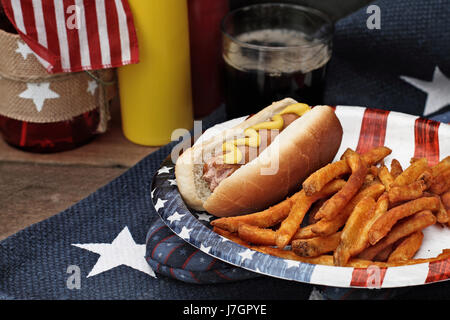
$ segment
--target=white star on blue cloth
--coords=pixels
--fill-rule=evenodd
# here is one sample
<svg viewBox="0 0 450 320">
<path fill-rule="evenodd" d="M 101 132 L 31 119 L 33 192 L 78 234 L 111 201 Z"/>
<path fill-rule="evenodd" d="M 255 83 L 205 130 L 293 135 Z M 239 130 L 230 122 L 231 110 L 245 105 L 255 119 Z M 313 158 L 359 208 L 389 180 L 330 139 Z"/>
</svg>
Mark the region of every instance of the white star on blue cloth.
<svg viewBox="0 0 450 320">
<path fill-rule="evenodd" d="M 146 244 L 136 244 L 127 226 L 125 227 L 111 243 L 99 243 L 77 244 L 71 244 L 74 246 L 96 253 L 100 255 L 96 263 L 90 272 L 87 277 L 91 277 L 112 269 L 122 265 L 124 265 L 145 273 L 153 277 L 156 277 L 155 273 L 146 261 L 145 256 L 146 248 Z"/>
<path fill-rule="evenodd" d="M 401 76 L 400 78 L 405 81 L 426 93 L 427 95 L 427 99 L 426 101 L 423 115 L 427 116 L 436 112 L 442 109 L 446 106 L 450 104 L 450 79 L 444 75 L 441 71 L 437 65 L 434 71 L 433 77 L 431 81 L 426 81 L 418 79 L 405 76 Z"/>
</svg>

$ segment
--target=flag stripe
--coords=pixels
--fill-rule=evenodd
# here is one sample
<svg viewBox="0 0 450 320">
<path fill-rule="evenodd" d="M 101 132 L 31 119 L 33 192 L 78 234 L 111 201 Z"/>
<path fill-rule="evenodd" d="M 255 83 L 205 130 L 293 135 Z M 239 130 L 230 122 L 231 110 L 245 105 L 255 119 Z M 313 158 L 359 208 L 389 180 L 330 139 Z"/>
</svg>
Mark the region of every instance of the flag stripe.
<svg viewBox="0 0 450 320">
<path fill-rule="evenodd" d="M 106 66 L 110 66 L 111 64 L 110 45 L 109 40 L 106 11 L 105 4 L 105 0 L 95 0 L 96 6 L 97 20 L 98 28 L 98 32 L 100 43 L 100 47 L 102 62 L 102 64 Z"/>
<path fill-rule="evenodd" d="M 27 34 L 25 26 L 23 14 L 22 9 L 22 5 L 20 0 L 11 0 L 11 7 L 13 12 L 15 24 L 19 31 L 25 34 Z"/>
<path fill-rule="evenodd" d="M 39 60 L 49 72 L 75 72 L 85 70 L 94 70 L 115 67 L 139 62 L 139 55 L 136 32 L 131 9 L 127 0 L 44 0 L 2 0 L 6 14 L 22 37 L 23 41 L 35 52 Z"/>
<path fill-rule="evenodd" d="M 384 146 L 388 114 L 389 116 L 389 111 L 382 110 L 378 109 L 366 109 L 362 120 L 361 129 L 359 137 L 358 146 L 356 151 L 359 153 L 364 153 L 375 147 Z"/>
<path fill-rule="evenodd" d="M 58 38 L 60 50 L 61 63 L 61 67 L 63 71 L 69 71 L 71 66 L 70 64 L 70 60 L 69 47 L 67 33 L 66 29 L 65 16 L 63 2 L 60 0 L 54 0 L 55 15 L 56 19 L 56 23 Z"/>
<path fill-rule="evenodd" d="M 35 26 L 37 34 L 37 36 L 39 44 L 40 44 L 46 48 L 48 48 L 47 35 L 43 10 L 42 4 L 42 0 L 33 0 L 32 5 L 33 3 L 33 7 L 35 22 Z"/>
<path fill-rule="evenodd" d="M 415 148 L 414 157 L 419 158 L 427 158 L 429 165 L 433 165 L 439 162 L 439 139 L 438 135 L 439 127 L 440 123 L 432 120 L 422 119 L 424 118 L 418 118 L 415 122 Z"/>
<path fill-rule="evenodd" d="M 87 70 L 91 68 L 90 56 L 90 52 L 88 38 L 86 24 L 87 26 L 86 20 L 85 9 L 83 0 L 76 0 L 75 3 L 78 11 L 80 25 L 78 29 L 79 44 L 81 60 L 81 65 L 82 69 L 86 69 Z"/>
<path fill-rule="evenodd" d="M 121 51 L 122 55 L 121 54 L 122 61 L 127 62 L 131 61 L 131 56 L 130 43 L 128 25 L 126 13 L 122 4 L 122 0 L 115 0 L 115 4 L 118 17 L 119 32 L 120 34 Z"/>
<path fill-rule="evenodd" d="M 85 15 L 87 24 L 86 25 L 86 31 L 88 36 L 88 40 L 90 51 L 90 55 L 91 67 L 94 69 L 101 68 L 102 64 L 100 41 L 98 30 L 97 16 L 97 12 L 96 5 L 95 1 L 91 1 L 89 2 L 85 2 Z"/>
</svg>

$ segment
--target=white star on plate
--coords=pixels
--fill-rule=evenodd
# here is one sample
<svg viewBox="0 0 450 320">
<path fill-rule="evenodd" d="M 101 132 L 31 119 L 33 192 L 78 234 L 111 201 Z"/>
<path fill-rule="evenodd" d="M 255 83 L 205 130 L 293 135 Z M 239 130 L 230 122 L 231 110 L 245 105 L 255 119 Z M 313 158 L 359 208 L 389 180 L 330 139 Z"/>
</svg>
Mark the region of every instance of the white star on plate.
<svg viewBox="0 0 450 320">
<path fill-rule="evenodd" d="M 445 76 L 440 70 L 436 65 L 434 72 L 432 81 L 426 81 L 418 79 L 405 76 L 400 76 L 401 79 L 423 91 L 427 94 L 427 98 L 425 106 L 423 115 L 427 116 L 436 112 L 450 104 L 450 79 Z"/>
<path fill-rule="evenodd" d="M 181 218 L 185 215 L 183 214 L 179 214 L 178 212 L 174 212 L 174 213 L 166 219 L 170 221 L 170 223 L 173 223 L 175 221 L 181 221 Z"/>
<path fill-rule="evenodd" d="M 286 259 L 283 261 L 285 262 L 287 266 L 286 268 L 288 269 L 293 267 L 298 268 L 300 265 L 301 264 L 297 261 Z"/>
<path fill-rule="evenodd" d="M 88 82 L 88 87 L 87 92 L 94 96 L 95 94 L 95 92 L 98 87 L 98 85 L 96 81 L 95 80 L 91 80 L 89 81 Z"/>
<path fill-rule="evenodd" d="M 251 249 L 247 249 L 244 251 L 239 253 L 239 254 L 242 258 L 242 262 L 246 260 L 247 259 L 251 260 L 255 251 L 249 250 Z"/>
<path fill-rule="evenodd" d="M 155 205 L 155 210 L 157 211 L 161 208 L 163 208 L 165 204 L 168 200 L 163 200 L 159 198 L 158 197 L 157 202 Z"/>
<path fill-rule="evenodd" d="M 34 52 L 30 49 L 28 45 L 20 41 L 18 41 L 17 44 L 18 47 L 15 52 L 21 54 L 22 58 L 25 60 L 27 59 L 29 54 L 34 55 Z"/>
<path fill-rule="evenodd" d="M 153 277 L 157 277 L 145 259 L 146 244 L 136 244 L 127 226 L 125 227 L 111 243 L 100 243 L 78 244 L 71 244 L 74 246 L 99 254 L 100 256 L 96 263 L 90 272 L 87 277 L 91 277 L 119 266 L 125 265 L 145 273 Z"/>
<path fill-rule="evenodd" d="M 177 185 L 176 179 L 169 179 L 167 180 L 170 184 L 171 185 Z"/>
<path fill-rule="evenodd" d="M 212 247 L 212 246 L 207 247 L 202 244 L 200 246 L 200 250 L 206 253 L 209 253 Z"/>
<path fill-rule="evenodd" d="M 152 192 L 151 190 L 151 196 L 153 199 L 154 195 L 155 190 L 156 192 L 156 187 Z"/>
<path fill-rule="evenodd" d="M 211 215 L 204 213 L 199 213 L 198 215 L 197 213 L 198 219 L 199 220 L 201 220 L 209 222 L 212 217 Z"/>
<path fill-rule="evenodd" d="M 182 239 L 189 240 L 190 238 L 190 234 L 193 229 L 188 229 L 187 227 L 183 226 L 182 230 L 179 234 L 179 235 Z"/>
<path fill-rule="evenodd" d="M 170 173 L 170 170 L 173 168 L 165 166 L 163 167 L 162 168 L 158 170 L 158 175 L 164 173 Z"/>
<path fill-rule="evenodd" d="M 55 99 L 60 97 L 60 95 L 50 89 L 50 83 L 46 82 L 40 83 L 27 83 L 27 89 L 18 95 L 20 98 L 31 99 L 35 105 L 38 112 L 42 110 L 45 100 L 50 99 Z"/>
</svg>

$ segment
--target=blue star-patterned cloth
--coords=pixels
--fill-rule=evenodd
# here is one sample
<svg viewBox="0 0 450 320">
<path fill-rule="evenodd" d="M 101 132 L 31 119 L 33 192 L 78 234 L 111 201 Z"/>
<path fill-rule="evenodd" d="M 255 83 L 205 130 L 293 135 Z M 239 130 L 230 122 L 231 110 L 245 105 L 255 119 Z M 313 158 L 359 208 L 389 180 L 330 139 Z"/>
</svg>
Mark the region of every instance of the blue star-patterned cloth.
<svg viewBox="0 0 450 320">
<path fill-rule="evenodd" d="M 124 174 L 77 204 L 52 218 L 36 224 L 0 242 L 0 299 L 248 299 L 403 299 L 448 299 L 450 281 L 403 289 L 382 289 L 378 290 L 317 287 L 308 284 L 269 277 L 247 271 L 217 260 L 193 247 L 177 236 L 161 221 L 152 204 L 151 194 L 152 178 L 175 145 L 171 143 L 145 158 Z M 334 51 L 326 76 L 325 103 L 335 105 L 355 105 L 399 111 L 428 117 L 449 123 L 449 97 L 450 59 L 448 47 L 450 38 L 450 8 L 446 1 L 432 0 L 388 1 L 382 0 L 372 3 L 379 7 L 381 15 L 380 29 L 367 29 L 367 7 L 337 22 L 335 30 Z M 204 129 L 226 120 L 223 106 L 203 121 Z"/>
</svg>

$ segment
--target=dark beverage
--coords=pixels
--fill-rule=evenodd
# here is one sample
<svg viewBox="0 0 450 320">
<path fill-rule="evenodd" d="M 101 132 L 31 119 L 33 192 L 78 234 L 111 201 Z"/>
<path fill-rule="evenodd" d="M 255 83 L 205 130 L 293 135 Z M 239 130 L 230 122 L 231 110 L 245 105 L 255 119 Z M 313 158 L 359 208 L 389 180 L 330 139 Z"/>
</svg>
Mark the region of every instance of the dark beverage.
<svg viewBox="0 0 450 320">
<path fill-rule="evenodd" d="M 289 97 L 301 102 L 311 105 L 318 105 L 323 103 L 322 100 L 324 85 L 325 66 L 305 74 L 300 71 L 275 75 L 258 70 L 240 70 L 226 64 L 225 69 L 225 79 L 226 84 L 225 91 L 227 115 L 229 119 L 251 114 L 256 113 L 273 102 Z"/>
<path fill-rule="evenodd" d="M 273 29 L 266 29 L 247 32 L 235 37 L 236 43 L 227 43 L 228 47 L 224 54 L 225 66 L 225 95 L 228 118 L 234 118 L 258 112 L 275 101 L 289 97 L 301 102 L 311 105 L 322 104 L 322 99 L 326 64 L 331 56 L 331 50 L 328 46 L 308 37 L 303 33 L 295 30 Z"/>
</svg>

